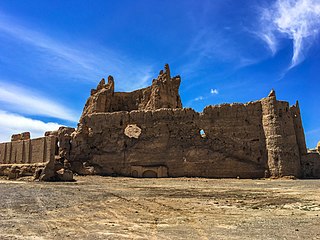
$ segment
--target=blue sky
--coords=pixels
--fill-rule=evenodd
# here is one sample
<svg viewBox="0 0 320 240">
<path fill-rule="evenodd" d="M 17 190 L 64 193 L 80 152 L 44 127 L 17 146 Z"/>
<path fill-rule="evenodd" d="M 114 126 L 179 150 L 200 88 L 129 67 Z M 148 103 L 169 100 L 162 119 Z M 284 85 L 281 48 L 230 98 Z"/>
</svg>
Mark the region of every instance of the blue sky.
<svg viewBox="0 0 320 240">
<path fill-rule="evenodd" d="M 75 126 L 79 118 L 91 88 L 95 87 L 102 77 L 113 75 L 117 91 L 129 91 L 149 85 L 166 63 L 170 64 L 172 74 L 181 75 L 182 79 L 180 91 L 184 107 L 191 107 L 200 112 L 207 105 L 258 100 L 266 96 L 273 87 L 276 91 L 278 99 L 288 101 L 292 104 L 299 99 L 308 147 L 313 148 L 320 139 L 320 113 L 319 109 L 320 97 L 319 93 L 320 53 L 319 39 L 320 21 L 320 0 L 200 0 L 138 0 L 134 1 L 128 0 L 111 1 L 106 0 L 84 1 L 47 1 L 37 0 L 29 1 L 11 0 L 0 2 L 0 141 L 8 141 L 11 134 L 24 131 L 31 131 L 33 137 L 41 136 L 47 130 L 55 130 L 59 125 Z"/>
</svg>

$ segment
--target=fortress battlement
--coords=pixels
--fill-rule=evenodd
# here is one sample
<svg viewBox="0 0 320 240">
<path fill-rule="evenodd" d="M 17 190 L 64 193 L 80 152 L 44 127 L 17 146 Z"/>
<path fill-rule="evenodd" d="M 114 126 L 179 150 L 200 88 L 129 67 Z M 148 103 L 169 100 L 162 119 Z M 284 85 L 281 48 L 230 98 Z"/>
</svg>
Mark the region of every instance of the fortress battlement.
<svg viewBox="0 0 320 240">
<path fill-rule="evenodd" d="M 301 178 L 320 178 L 320 155 L 307 152 L 299 105 L 298 102 L 290 107 L 288 102 L 277 100 L 274 90 L 266 97 L 254 102 L 213 105 L 208 106 L 200 113 L 190 108 L 183 108 L 179 94 L 180 76 L 170 77 L 170 67 L 166 65 L 149 87 L 127 93 L 113 91 L 115 83 L 113 77 L 109 75 L 107 83 L 102 78 L 96 89 L 92 89 L 84 108 L 77 129 L 63 127 L 53 132 L 47 132 L 42 143 L 32 144 L 32 149 L 26 154 L 27 141 L 29 134 L 17 135 L 12 139 L 19 139 L 17 143 L 0 143 L 0 164 L 26 163 L 31 159 L 37 159 L 41 162 L 49 162 L 40 175 L 45 180 L 63 178 L 63 174 L 57 175 L 57 171 L 69 170 L 81 174 L 118 175 L 136 177 L 208 177 L 212 178 L 231 177 L 254 178 L 293 176 Z"/>
</svg>

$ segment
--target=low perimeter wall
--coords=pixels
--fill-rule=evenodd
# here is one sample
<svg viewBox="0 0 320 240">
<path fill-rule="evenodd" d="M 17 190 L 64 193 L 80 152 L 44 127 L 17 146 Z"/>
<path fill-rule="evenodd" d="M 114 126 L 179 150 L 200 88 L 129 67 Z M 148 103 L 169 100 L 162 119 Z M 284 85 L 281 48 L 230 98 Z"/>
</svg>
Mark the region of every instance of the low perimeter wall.
<svg viewBox="0 0 320 240">
<path fill-rule="evenodd" d="M 44 137 L 33 139 L 10 142 L 2 143 L 0 145 L 0 164 L 29 164 L 47 162 L 54 159 L 57 145 L 56 144 L 56 137 L 52 136 L 47 136 L 49 137 Z"/>
</svg>

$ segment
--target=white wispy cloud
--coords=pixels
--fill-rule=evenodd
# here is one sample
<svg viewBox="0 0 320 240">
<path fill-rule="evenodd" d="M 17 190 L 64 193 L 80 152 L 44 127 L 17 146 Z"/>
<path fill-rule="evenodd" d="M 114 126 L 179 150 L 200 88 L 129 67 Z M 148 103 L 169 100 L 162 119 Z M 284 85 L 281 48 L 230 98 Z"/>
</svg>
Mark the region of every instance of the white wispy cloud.
<svg viewBox="0 0 320 240">
<path fill-rule="evenodd" d="M 214 95 L 219 94 L 219 91 L 216 89 L 211 89 L 210 92 L 213 96 Z"/>
<path fill-rule="evenodd" d="M 135 60 L 130 59 L 126 55 L 112 51 L 106 47 L 99 46 L 96 44 L 92 43 L 93 49 L 87 49 L 78 45 L 76 41 L 71 44 L 51 36 L 55 33 L 49 35 L 44 33 L 33 26 L 28 25 L 26 22 L 22 22 L 17 18 L 13 18 L 6 15 L 0 11 L 0 38 L 10 39 L 4 43 L 25 47 L 29 49 L 36 55 L 35 59 L 30 58 L 29 64 L 32 69 L 41 68 L 46 68 L 50 65 L 54 75 L 64 74 L 65 79 L 75 80 L 76 79 L 94 82 L 98 82 L 102 78 L 110 74 L 114 76 L 116 81 L 116 86 L 119 90 L 128 91 L 138 88 L 145 87 L 151 79 L 152 67 Z M 58 102 L 46 93 L 42 93 L 29 87 L 29 84 L 20 85 L 0 79 L 0 104 L 2 109 L 0 111 L 0 141 L 7 141 L 13 133 L 28 131 L 32 132 L 32 137 L 42 136 L 45 131 L 57 129 L 60 125 L 57 123 L 48 123 L 30 118 L 25 116 L 43 116 L 77 122 L 79 118 L 79 114 L 70 109 L 63 104 Z"/>
<path fill-rule="evenodd" d="M 75 78 L 94 82 L 98 82 L 100 78 L 110 74 L 114 76 L 116 80 L 116 87 L 122 90 L 127 91 L 146 85 L 146 78 L 151 82 L 150 76 L 154 68 L 147 64 L 140 63 L 137 59 L 131 59 L 124 54 L 113 51 L 112 50 L 91 42 L 90 46 L 94 46 L 89 50 L 78 45 L 76 41 L 71 44 L 56 39 L 36 29 L 25 24 L 21 24 L 18 19 L 10 17 L 0 12 L 0 32 L 5 34 L 16 40 L 40 50 L 35 52 L 40 55 L 42 59 L 47 62 L 41 64 L 46 64 L 52 66 L 56 72 L 59 72 L 75 80 Z"/>
<path fill-rule="evenodd" d="M 210 98 L 213 98 L 214 96 L 219 94 L 219 93 L 218 89 L 216 89 L 212 88 L 211 90 L 210 88 L 210 93 L 207 93 L 199 96 L 191 100 L 186 103 L 186 106 L 192 106 L 193 103 L 200 102 L 207 100 Z"/>
<path fill-rule="evenodd" d="M 17 112 L 21 114 L 25 114 L 43 116 L 52 117 L 71 121 L 75 122 L 79 119 L 78 115 L 61 104 L 59 104 L 38 92 L 34 90 L 24 87 L 11 84 L 0 81 L 0 102 L 2 106 L 11 111 Z M 5 128 L 1 125 L 0 123 L 1 128 Z"/>
<path fill-rule="evenodd" d="M 213 63 L 211 62 L 227 63 L 231 65 L 233 70 L 238 69 L 249 66 L 255 64 L 262 59 L 251 56 L 248 51 L 244 51 L 243 47 L 231 36 L 223 31 L 219 29 L 213 29 L 204 28 L 198 31 L 195 35 L 185 53 L 186 56 L 192 56 L 191 61 L 186 63 L 183 67 L 181 71 L 185 74 L 189 74 L 198 69 L 207 61 Z"/>
<path fill-rule="evenodd" d="M 271 32 L 267 32 L 269 33 L 257 33 L 260 38 L 264 41 L 265 41 L 272 54 L 273 57 L 277 52 L 278 44 L 276 39 L 273 33 Z"/>
<path fill-rule="evenodd" d="M 308 50 L 314 42 L 316 36 L 318 36 L 320 27 L 320 0 L 278 0 L 269 8 L 263 9 L 262 14 L 262 19 L 263 31 L 259 34 L 269 47 L 273 54 L 277 51 L 278 39 L 285 37 L 291 39 L 293 42 L 293 55 L 289 69 L 301 63 L 305 58 Z"/>
<path fill-rule="evenodd" d="M 193 100 L 196 101 L 201 101 L 205 99 L 203 96 L 198 96 L 200 97 L 197 97 Z"/>
<path fill-rule="evenodd" d="M 10 141 L 10 138 L 12 134 L 14 134 L 28 131 L 29 132 L 31 133 L 31 137 L 33 138 L 37 137 L 44 136 L 44 132 L 47 131 L 57 130 L 61 125 L 57 123 L 50 122 L 46 123 L 42 121 L 36 120 L 29 118 L 16 114 L 4 111 L 0 109 L 0 142 Z"/>
</svg>

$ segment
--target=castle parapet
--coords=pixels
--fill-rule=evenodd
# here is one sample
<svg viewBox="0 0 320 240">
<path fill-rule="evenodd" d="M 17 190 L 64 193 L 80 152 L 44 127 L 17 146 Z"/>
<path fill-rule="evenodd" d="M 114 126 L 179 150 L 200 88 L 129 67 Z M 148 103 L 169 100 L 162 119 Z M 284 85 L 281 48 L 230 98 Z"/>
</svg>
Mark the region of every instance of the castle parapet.
<svg viewBox="0 0 320 240">
<path fill-rule="evenodd" d="M 11 136 L 11 142 L 26 140 L 29 140 L 30 138 L 30 132 L 22 132 L 24 133 L 14 134 Z"/>
</svg>

